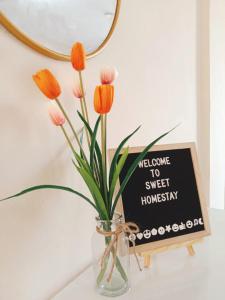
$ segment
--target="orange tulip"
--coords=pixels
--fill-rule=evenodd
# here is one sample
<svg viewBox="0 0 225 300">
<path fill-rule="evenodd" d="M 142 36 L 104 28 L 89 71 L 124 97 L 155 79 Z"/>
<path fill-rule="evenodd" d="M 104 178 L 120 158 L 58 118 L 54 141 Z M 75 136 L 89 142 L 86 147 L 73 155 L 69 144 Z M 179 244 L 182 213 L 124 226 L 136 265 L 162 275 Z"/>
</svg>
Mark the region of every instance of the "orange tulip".
<svg viewBox="0 0 225 300">
<path fill-rule="evenodd" d="M 34 75 L 33 74 L 33 79 L 38 87 L 44 95 L 50 99 L 54 99 L 58 97 L 60 95 L 61 91 L 59 84 L 56 79 L 50 71 L 46 69 L 45 69 L 38 72 Z"/>
<path fill-rule="evenodd" d="M 74 69 L 78 71 L 81 71 L 85 69 L 85 63 L 86 59 L 85 50 L 82 44 L 78 42 L 73 45 L 71 53 L 71 61 Z"/>
<path fill-rule="evenodd" d="M 96 112 L 100 114 L 105 114 L 109 112 L 112 106 L 114 94 L 114 86 L 112 85 L 102 85 L 96 87 L 94 95 L 94 107 Z"/>
</svg>

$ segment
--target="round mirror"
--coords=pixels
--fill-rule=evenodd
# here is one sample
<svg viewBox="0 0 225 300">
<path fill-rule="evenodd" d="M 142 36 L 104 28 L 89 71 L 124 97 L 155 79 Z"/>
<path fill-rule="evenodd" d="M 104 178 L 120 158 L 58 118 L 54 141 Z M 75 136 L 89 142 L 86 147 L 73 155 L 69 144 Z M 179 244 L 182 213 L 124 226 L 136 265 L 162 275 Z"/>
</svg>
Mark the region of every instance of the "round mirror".
<svg viewBox="0 0 225 300">
<path fill-rule="evenodd" d="M 69 56 L 71 48 L 74 42 L 79 41 L 83 43 L 88 57 L 95 55 L 102 49 L 112 34 L 118 17 L 121 0 L 0 0 L 0 23 L 4 26 L 19 39 L 34 49 L 50 57 L 61 60 L 69 60 Z"/>
</svg>

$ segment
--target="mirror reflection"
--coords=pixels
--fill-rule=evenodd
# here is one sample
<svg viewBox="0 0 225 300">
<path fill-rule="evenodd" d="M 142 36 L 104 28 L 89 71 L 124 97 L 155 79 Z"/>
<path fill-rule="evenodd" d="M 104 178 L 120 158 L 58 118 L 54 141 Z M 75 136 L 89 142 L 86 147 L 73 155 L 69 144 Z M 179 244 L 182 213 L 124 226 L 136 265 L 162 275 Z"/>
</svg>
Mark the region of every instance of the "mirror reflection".
<svg viewBox="0 0 225 300">
<path fill-rule="evenodd" d="M 66 55 L 70 54 L 71 45 L 76 41 L 81 41 L 84 45 L 88 54 L 89 54 L 97 50 L 105 40 L 111 29 L 115 15 L 117 4 L 117 0 L 0 0 L 0 10 L 14 26 L 31 39 L 44 47 L 56 52 Z"/>
</svg>

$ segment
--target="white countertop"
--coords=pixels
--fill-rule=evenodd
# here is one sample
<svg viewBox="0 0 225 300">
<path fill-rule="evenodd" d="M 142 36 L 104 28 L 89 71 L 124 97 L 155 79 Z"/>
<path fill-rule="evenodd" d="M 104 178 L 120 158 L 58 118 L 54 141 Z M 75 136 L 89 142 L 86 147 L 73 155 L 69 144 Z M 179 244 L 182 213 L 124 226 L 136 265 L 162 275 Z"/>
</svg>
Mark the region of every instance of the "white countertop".
<svg viewBox="0 0 225 300">
<path fill-rule="evenodd" d="M 196 253 L 194 257 L 189 256 L 187 250 L 184 248 L 173 250 L 153 256 L 151 268 L 140 272 L 133 260 L 131 267 L 132 276 L 131 289 L 125 294 L 116 298 L 123 300 L 188 300 L 225 300 L 225 211 L 214 210 L 210 210 L 210 219 L 212 235 L 204 239 L 202 243 L 197 244 L 194 246 Z M 75 280 L 57 294 L 52 300 L 73 300 L 77 299 L 92 300 L 101 300 L 110 298 L 98 295 L 95 291 L 93 285 L 94 279 L 91 267 L 84 272 Z"/>
</svg>

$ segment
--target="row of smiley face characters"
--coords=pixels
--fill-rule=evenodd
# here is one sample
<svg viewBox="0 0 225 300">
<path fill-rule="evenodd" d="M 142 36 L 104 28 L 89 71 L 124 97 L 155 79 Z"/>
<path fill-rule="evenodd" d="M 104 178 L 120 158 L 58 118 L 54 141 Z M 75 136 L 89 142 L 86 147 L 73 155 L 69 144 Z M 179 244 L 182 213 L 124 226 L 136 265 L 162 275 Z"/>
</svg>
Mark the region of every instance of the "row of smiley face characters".
<svg viewBox="0 0 225 300">
<path fill-rule="evenodd" d="M 135 241 L 137 237 L 140 241 L 143 238 L 148 239 L 152 236 L 161 235 L 161 236 L 165 234 L 167 232 L 172 232 L 170 231 L 176 232 L 187 229 L 190 229 L 195 226 L 204 224 L 201 217 L 198 219 L 194 219 L 194 221 L 189 220 L 185 223 L 181 222 L 181 224 L 180 225 L 176 224 L 176 223 L 171 226 L 172 225 L 166 225 L 165 227 L 161 226 L 158 229 L 158 230 L 154 228 L 151 230 L 147 229 L 142 233 L 140 232 L 136 234 L 131 234 L 130 233 L 129 238 L 131 241 Z"/>
</svg>

